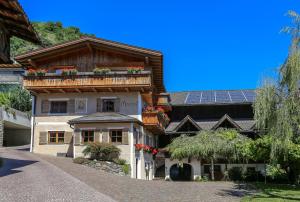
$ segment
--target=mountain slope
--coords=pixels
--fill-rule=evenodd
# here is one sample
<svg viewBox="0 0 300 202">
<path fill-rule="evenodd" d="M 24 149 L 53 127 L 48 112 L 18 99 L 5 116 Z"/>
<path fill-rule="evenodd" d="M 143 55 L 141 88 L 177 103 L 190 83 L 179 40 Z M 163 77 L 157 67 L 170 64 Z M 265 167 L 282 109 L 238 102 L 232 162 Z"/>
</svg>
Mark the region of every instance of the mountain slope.
<svg viewBox="0 0 300 202">
<path fill-rule="evenodd" d="M 71 26 L 69 27 L 63 27 L 62 23 L 60 22 L 32 22 L 33 26 L 38 34 L 44 46 L 48 46 L 63 42 L 80 38 L 81 36 L 90 35 L 88 34 L 82 33 L 79 28 Z M 39 46 L 15 37 L 12 37 L 11 42 L 11 57 L 39 48 Z"/>
</svg>

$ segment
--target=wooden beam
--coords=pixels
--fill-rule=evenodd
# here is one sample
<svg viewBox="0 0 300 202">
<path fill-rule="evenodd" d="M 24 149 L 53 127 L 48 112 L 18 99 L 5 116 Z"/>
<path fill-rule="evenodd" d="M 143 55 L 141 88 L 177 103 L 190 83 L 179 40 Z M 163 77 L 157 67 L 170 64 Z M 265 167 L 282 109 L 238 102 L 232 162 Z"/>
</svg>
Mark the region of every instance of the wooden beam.
<svg viewBox="0 0 300 202">
<path fill-rule="evenodd" d="M 75 89 L 78 93 L 82 93 L 83 92 L 79 90 L 81 89 L 76 88 Z"/>
<path fill-rule="evenodd" d="M 94 92 L 98 92 L 96 88 L 92 88 L 93 93 Z"/>
<path fill-rule="evenodd" d="M 125 88 L 125 91 L 128 92 L 129 92 L 129 88 Z"/>
<path fill-rule="evenodd" d="M 112 88 L 108 88 L 109 91 L 112 92 L 113 92 L 113 89 Z"/>
<path fill-rule="evenodd" d="M 37 67 L 36 63 L 34 63 L 36 62 L 31 59 L 28 59 L 28 62 L 31 66 L 36 67 Z"/>
<path fill-rule="evenodd" d="M 58 90 L 62 93 L 67 93 L 62 89 L 60 89 Z"/>
<path fill-rule="evenodd" d="M 93 49 L 90 43 L 87 43 L 87 46 L 91 54 L 93 54 Z"/>
<path fill-rule="evenodd" d="M 145 57 L 145 64 L 148 65 L 149 65 L 149 57 Z"/>
<path fill-rule="evenodd" d="M 145 92 L 145 91 L 143 87 L 141 89 L 142 94 L 143 93 Z"/>
<path fill-rule="evenodd" d="M 48 94 L 50 94 L 50 91 L 46 90 L 48 89 L 43 89 L 44 92 Z"/>
</svg>

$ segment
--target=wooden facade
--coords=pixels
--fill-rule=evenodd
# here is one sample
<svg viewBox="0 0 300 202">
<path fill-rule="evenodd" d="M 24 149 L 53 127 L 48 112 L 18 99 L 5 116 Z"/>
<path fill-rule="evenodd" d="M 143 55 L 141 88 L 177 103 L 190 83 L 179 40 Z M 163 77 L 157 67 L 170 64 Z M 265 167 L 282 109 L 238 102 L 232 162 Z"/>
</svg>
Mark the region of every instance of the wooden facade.
<svg viewBox="0 0 300 202">
<path fill-rule="evenodd" d="M 169 98 L 165 92 L 165 88 L 163 84 L 162 65 L 162 55 L 160 52 L 110 41 L 92 37 L 84 37 L 79 39 L 50 47 L 36 50 L 16 57 L 17 61 L 24 66 L 26 71 L 23 81 L 23 86 L 34 94 L 47 93 L 47 94 L 58 93 L 111 92 L 140 92 L 143 100 L 146 104 L 155 107 L 158 103 L 162 110 L 170 111 Z M 167 122 L 156 112 L 148 112 L 141 115 L 146 128 L 150 131 L 163 135 Z M 109 69 L 109 72 L 102 74 L 96 74 L 93 72 L 95 68 L 104 69 Z M 63 75 L 61 71 L 69 71 L 76 70 L 76 75 Z M 130 69 L 137 69 L 140 71 L 130 73 Z M 39 71 L 43 71 L 43 74 L 35 74 Z M 33 71 L 33 75 L 28 74 Z"/>
</svg>

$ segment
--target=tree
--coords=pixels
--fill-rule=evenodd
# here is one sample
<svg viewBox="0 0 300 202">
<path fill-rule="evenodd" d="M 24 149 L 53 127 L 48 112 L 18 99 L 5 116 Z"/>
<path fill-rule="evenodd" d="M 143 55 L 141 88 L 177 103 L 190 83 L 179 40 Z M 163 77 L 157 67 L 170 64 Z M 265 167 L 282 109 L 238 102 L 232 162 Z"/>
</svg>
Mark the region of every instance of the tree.
<svg viewBox="0 0 300 202">
<path fill-rule="evenodd" d="M 280 162 L 283 164 L 289 164 L 289 173 L 294 173 L 297 171 L 292 169 L 298 166 L 292 165 L 289 159 L 289 155 L 292 144 L 299 144 L 300 130 L 300 99 L 299 95 L 300 67 L 300 51 L 299 47 L 300 39 L 300 15 L 293 11 L 289 11 L 288 14 L 293 20 L 293 26 L 284 28 L 284 32 L 291 34 L 291 43 L 287 59 L 281 67 L 278 73 L 279 77 L 277 81 L 273 81 L 269 79 L 265 79 L 261 88 L 257 89 L 257 97 L 254 104 L 255 114 L 255 121 L 256 119 L 258 129 L 260 130 L 262 135 L 269 135 L 271 139 L 270 159 L 272 164 Z M 295 182 L 296 178 L 294 174 L 291 180 Z"/>
<path fill-rule="evenodd" d="M 12 88 L 6 92 L 0 92 L 0 106 L 3 106 L 7 108 L 12 108 L 25 112 L 30 112 L 31 110 L 31 96 L 29 92 L 29 91 L 26 90 L 19 86 L 14 86 L 16 87 Z"/>
<path fill-rule="evenodd" d="M 196 136 L 191 136 L 183 135 L 179 137 L 174 139 L 168 146 L 169 151 L 171 154 L 171 159 L 176 159 L 181 160 L 185 158 L 191 158 L 206 159 L 210 160 L 211 164 L 211 177 L 214 181 L 214 161 L 218 158 L 225 158 L 228 162 L 232 160 L 239 161 L 237 160 L 248 158 L 249 155 L 245 153 L 244 148 L 246 144 L 250 139 L 240 134 L 236 130 L 228 129 L 219 129 L 215 131 L 200 131 Z"/>
</svg>

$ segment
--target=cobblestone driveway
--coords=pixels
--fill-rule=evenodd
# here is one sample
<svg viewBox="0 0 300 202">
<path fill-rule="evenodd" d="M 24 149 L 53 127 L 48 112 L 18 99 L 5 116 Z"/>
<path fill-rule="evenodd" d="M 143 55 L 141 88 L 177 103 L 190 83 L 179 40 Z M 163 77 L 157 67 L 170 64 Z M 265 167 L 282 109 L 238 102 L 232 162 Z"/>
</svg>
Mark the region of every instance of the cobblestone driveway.
<svg viewBox="0 0 300 202">
<path fill-rule="evenodd" d="M 117 201 L 154 201 L 158 202 L 171 201 L 173 202 L 178 201 L 205 201 L 209 202 L 218 201 L 239 201 L 246 191 L 237 188 L 235 184 L 226 182 L 207 182 L 203 183 L 191 182 L 169 182 L 157 180 L 151 181 L 138 180 L 117 176 L 84 166 L 72 163 L 72 159 L 33 154 L 26 151 L 20 151 L 9 149 L 0 149 L 0 156 L 4 156 L 19 160 L 21 162 L 26 163 L 20 168 L 14 169 L 5 174 L 5 169 L 0 168 L 0 200 L 11 201 L 79 201 L 83 200 L 90 201 L 110 201 L 111 198 Z"/>
</svg>

